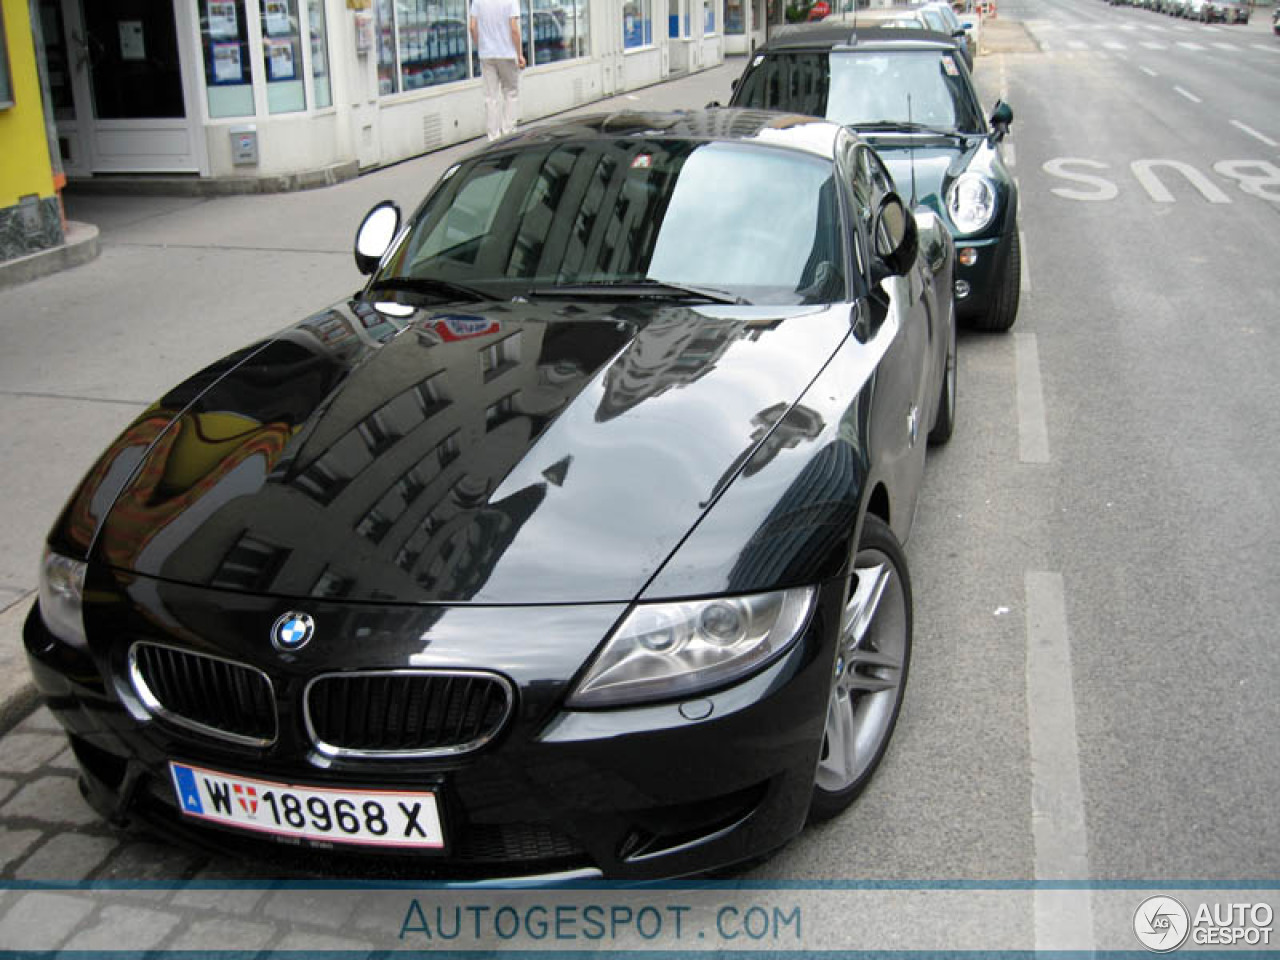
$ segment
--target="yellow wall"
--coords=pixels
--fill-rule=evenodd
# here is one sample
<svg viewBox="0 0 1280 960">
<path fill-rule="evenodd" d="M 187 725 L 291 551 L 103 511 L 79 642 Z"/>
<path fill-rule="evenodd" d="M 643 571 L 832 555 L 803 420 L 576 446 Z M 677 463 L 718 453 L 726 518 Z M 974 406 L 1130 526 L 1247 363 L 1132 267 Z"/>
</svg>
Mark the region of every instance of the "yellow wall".
<svg viewBox="0 0 1280 960">
<path fill-rule="evenodd" d="M 53 197 L 54 192 L 41 89 L 38 77 L 28 0 L 0 0 L 3 11 L 5 33 L 15 106 L 0 110 L 0 210 L 16 205 L 20 197 L 34 193 L 43 198 Z"/>
</svg>

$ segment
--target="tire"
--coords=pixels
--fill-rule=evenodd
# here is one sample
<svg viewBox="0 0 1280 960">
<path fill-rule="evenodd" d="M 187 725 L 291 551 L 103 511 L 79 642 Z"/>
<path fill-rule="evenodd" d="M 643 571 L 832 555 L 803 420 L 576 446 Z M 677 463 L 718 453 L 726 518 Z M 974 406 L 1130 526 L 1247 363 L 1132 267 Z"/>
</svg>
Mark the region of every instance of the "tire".
<svg viewBox="0 0 1280 960">
<path fill-rule="evenodd" d="M 907 679 L 911 648 L 912 616 L 911 586 L 905 556 L 890 528 L 876 516 L 868 514 L 865 518 L 841 631 L 822 744 L 809 811 L 810 822 L 824 821 L 844 811 L 868 785 L 886 750 L 898 718 Z"/>
<path fill-rule="evenodd" d="M 944 371 L 940 388 L 940 395 L 936 409 L 933 423 L 926 440 L 931 447 L 944 444 L 950 439 L 953 431 L 957 393 L 957 335 L 954 305 L 951 310 L 948 348 L 946 354 Z"/>
<path fill-rule="evenodd" d="M 1012 327 L 1016 319 L 1020 296 L 1021 266 L 1020 238 L 1016 222 L 1011 233 L 1009 249 L 991 306 L 987 313 L 973 319 L 971 324 L 974 329 L 989 332 L 1004 332 Z"/>
</svg>

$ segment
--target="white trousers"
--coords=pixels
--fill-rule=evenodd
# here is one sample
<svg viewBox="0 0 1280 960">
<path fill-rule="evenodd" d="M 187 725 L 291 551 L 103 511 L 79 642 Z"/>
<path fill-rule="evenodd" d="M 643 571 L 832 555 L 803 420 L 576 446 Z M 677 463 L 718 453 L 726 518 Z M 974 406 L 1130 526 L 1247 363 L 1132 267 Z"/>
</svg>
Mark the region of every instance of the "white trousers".
<svg viewBox="0 0 1280 960">
<path fill-rule="evenodd" d="M 480 63 L 484 89 L 486 113 L 486 131 L 490 142 L 515 131 L 518 117 L 519 71 L 516 59 L 491 59 L 481 58 Z"/>
</svg>

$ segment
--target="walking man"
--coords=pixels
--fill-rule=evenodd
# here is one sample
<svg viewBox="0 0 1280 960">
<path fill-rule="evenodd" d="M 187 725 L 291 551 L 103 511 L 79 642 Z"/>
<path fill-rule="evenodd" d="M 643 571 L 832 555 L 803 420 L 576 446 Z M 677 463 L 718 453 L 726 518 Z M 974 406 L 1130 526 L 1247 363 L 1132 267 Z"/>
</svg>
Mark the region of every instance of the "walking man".
<svg viewBox="0 0 1280 960">
<path fill-rule="evenodd" d="M 485 95 L 487 137 L 491 142 L 514 131 L 517 123 L 519 71 L 527 65 L 522 50 L 518 0 L 471 0 L 470 31 L 473 44 L 479 55 Z"/>
</svg>

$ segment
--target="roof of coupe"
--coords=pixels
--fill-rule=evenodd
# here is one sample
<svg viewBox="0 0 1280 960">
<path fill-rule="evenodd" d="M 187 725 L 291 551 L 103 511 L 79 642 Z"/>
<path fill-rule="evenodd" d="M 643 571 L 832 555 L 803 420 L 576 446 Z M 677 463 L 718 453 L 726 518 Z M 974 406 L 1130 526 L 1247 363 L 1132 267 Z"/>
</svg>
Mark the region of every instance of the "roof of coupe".
<svg viewBox="0 0 1280 960">
<path fill-rule="evenodd" d="M 954 42 L 949 36 L 933 31 L 869 25 L 854 25 L 847 23 L 818 23 L 810 25 L 799 25 L 778 30 L 758 52 L 768 52 L 787 49 L 829 49 L 858 47 L 863 48 L 921 49 L 954 50 Z"/>
<path fill-rule="evenodd" d="M 692 141 L 758 143 L 798 150 L 828 159 L 834 157 L 834 145 L 843 128 L 837 124 L 805 115 L 739 108 L 712 108 L 701 111 L 671 113 L 631 111 L 591 115 L 529 127 L 486 148 L 491 151 L 551 142 L 606 140 L 625 138 L 651 139 L 656 138 Z"/>
</svg>

